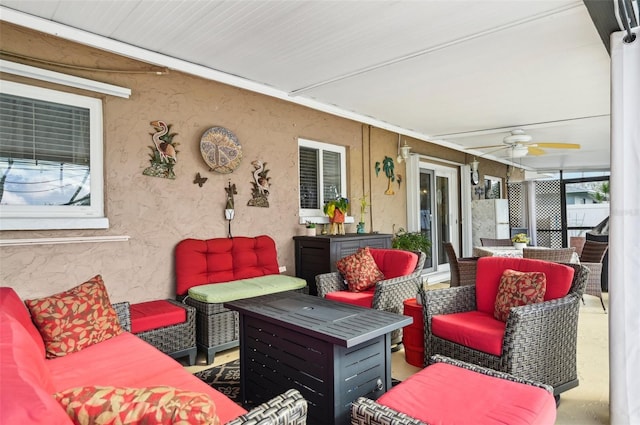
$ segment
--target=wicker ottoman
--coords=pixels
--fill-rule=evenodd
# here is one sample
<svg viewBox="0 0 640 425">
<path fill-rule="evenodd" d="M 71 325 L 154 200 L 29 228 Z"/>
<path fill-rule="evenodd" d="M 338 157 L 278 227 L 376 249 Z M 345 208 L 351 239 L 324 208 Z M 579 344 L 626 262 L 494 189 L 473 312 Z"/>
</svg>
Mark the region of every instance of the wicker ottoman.
<svg viewBox="0 0 640 425">
<path fill-rule="evenodd" d="M 429 359 L 432 364 L 391 389 L 375 401 L 360 397 L 352 405 L 352 425 L 411 425 L 438 424 L 443 425 L 466 424 L 506 424 L 515 425 L 554 424 L 556 419 L 556 406 L 552 388 L 548 386 L 445 357 L 437 355 Z"/>
<path fill-rule="evenodd" d="M 137 336 L 166 354 L 176 359 L 188 356 L 188 365 L 195 364 L 197 350 L 195 332 L 196 327 L 195 323 L 196 315 L 195 308 L 173 300 L 167 299 L 134 304 L 130 305 L 131 325 L 131 331 Z"/>
</svg>

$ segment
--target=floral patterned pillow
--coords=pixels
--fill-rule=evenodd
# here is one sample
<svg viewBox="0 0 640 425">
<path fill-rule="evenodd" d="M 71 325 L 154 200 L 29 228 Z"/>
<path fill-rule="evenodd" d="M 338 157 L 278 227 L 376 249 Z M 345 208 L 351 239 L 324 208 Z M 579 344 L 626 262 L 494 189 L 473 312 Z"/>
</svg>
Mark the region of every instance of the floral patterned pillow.
<svg viewBox="0 0 640 425">
<path fill-rule="evenodd" d="M 364 247 L 359 249 L 356 253 L 341 259 L 337 262 L 337 268 L 347 282 L 349 291 L 356 292 L 360 292 L 368 289 L 374 286 L 378 282 L 385 279 L 384 275 L 379 269 L 368 247 Z"/>
<path fill-rule="evenodd" d="M 111 304 L 101 276 L 97 275 L 88 281 L 67 291 L 49 297 L 25 301 L 33 320 L 43 339 L 45 346 L 47 358 L 61 357 L 118 335 L 122 332 L 117 315 Z"/>
<path fill-rule="evenodd" d="M 542 272 L 523 272 L 507 269 L 502 274 L 495 303 L 494 316 L 497 319 L 506 322 L 511 307 L 526 305 L 542 302 L 546 291 L 546 275 Z"/>
<path fill-rule="evenodd" d="M 141 388 L 132 388 L 101 386 L 88 386 L 68 389 L 54 394 L 55 399 L 59 402 L 76 425 L 110 425 L 121 424 L 125 425 L 142 424 L 148 425 L 167 424 L 189 425 L 194 424 L 219 425 L 219 419 L 216 414 L 216 407 L 213 401 L 205 394 L 180 390 L 175 388 L 164 386 Z"/>
</svg>

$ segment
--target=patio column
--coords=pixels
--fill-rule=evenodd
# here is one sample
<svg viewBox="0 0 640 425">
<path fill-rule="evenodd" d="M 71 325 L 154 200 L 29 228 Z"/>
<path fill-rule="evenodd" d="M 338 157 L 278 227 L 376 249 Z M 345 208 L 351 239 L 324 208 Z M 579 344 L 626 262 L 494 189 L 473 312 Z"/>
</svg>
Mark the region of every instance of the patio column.
<svg viewBox="0 0 640 425">
<path fill-rule="evenodd" d="M 640 340 L 638 332 L 640 328 L 640 285 L 637 277 L 640 270 L 640 193 L 637 186 L 640 179 L 640 82 L 640 27 L 632 30 L 635 34 L 635 41 L 624 42 L 627 31 L 611 33 L 611 195 L 609 275 L 610 312 L 609 319 L 610 397 L 610 419 L 612 424 L 640 424 L 640 386 L 637 381 L 640 376 Z"/>
</svg>

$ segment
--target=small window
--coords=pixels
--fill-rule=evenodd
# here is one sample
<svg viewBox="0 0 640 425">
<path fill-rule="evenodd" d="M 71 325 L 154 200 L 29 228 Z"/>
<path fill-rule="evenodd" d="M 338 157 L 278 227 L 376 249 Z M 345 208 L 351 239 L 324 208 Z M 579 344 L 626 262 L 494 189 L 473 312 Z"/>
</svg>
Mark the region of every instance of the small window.
<svg viewBox="0 0 640 425">
<path fill-rule="evenodd" d="M 484 175 L 484 189 L 485 199 L 502 199 L 502 179 L 497 177 L 488 176 Z"/>
<path fill-rule="evenodd" d="M 303 139 L 299 139 L 299 178 L 300 200 L 300 219 L 302 224 L 306 221 L 322 222 L 324 217 L 323 206 L 326 201 L 335 199 L 339 196 L 346 196 L 346 162 L 345 155 L 346 151 L 344 147 L 318 142 Z"/>
<path fill-rule="evenodd" d="M 104 215 L 103 187 L 102 128 L 102 104 L 100 99 L 83 96 L 6 81 L 2 81 L 0 92 L 0 206 L 1 230 L 71 229 L 92 228 L 108 228 L 108 221 Z"/>
</svg>

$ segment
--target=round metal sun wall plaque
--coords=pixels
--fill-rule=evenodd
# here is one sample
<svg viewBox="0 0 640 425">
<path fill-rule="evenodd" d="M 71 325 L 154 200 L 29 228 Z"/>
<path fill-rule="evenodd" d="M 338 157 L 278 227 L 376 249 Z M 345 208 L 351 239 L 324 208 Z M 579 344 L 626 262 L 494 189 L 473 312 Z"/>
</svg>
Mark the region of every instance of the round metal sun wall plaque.
<svg viewBox="0 0 640 425">
<path fill-rule="evenodd" d="M 202 157 L 211 170 L 220 173 L 225 174 L 232 173 L 240 164 L 242 157 L 242 148 L 237 138 L 234 133 L 227 129 L 222 127 L 212 127 L 202 135 L 200 143 L 200 149 Z"/>
</svg>

